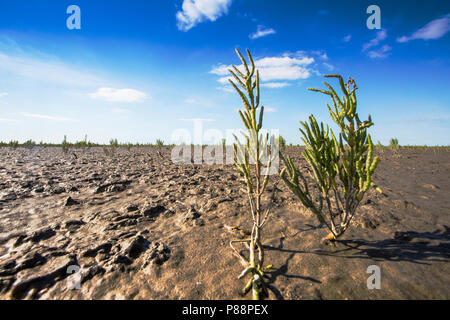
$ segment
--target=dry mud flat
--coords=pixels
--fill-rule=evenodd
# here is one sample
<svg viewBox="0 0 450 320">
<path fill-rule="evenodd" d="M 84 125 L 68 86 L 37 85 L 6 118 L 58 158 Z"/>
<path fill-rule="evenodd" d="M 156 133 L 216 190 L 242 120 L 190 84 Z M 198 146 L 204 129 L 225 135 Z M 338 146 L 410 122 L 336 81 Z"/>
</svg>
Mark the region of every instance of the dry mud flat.
<svg viewBox="0 0 450 320">
<path fill-rule="evenodd" d="M 101 148 L 77 149 L 64 154 L 60 148 L 36 148 L 30 149 L 0 148 L 0 299 L 241 299 L 239 292 L 246 283 L 236 278 L 243 269 L 229 247 L 229 240 L 243 238 L 250 227 L 246 198 L 239 190 L 238 177 L 231 165 L 179 165 L 171 163 L 169 150 L 163 150 L 161 157 L 156 148 L 120 149 L 112 156 L 106 156 Z M 381 161 L 374 180 L 385 191 L 382 195 L 371 192 L 359 209 L 359 213 L 341 242 L 334 245 L 324 245 L 318 240 L 328 233 L 287 189 L 277 176 L 269 186 L 267 199 L 272 188 L 278 188 L 272 215 L 263 232 L 267 264 L 274 264 L 273 269 L 267 273 L 271 299 L 450 299 L 450 151 L 429 149 L 401 149 L 397 154 L 387 149 L 379 154 Z M 381 289 L 368 290 L 366 269 L 371 265 L 378 265 L 381 271 Z M 307 163 L 300 156 L 301 148 L 289 148 L 285 150 L 305 172 Z"/>
</svg>

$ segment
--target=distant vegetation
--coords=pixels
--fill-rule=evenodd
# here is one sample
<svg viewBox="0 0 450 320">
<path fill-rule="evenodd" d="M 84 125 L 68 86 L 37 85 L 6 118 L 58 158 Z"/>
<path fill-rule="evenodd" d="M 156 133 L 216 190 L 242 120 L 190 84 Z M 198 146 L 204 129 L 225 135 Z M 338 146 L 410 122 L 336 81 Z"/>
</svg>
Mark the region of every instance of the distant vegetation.
<svg viewBox="0 0 450 320">
<path fill-rule="evenodd" d="M 148 147 L 158 147 L 160 148 L 164 146 L 169 147 L 176 146 L 173 144 L 164 144 L 163 139 L 158 139 L 153 143 L 143 143 L 119 142 L 118 139 L 110 139 L 109 144 L 102 144 L 89 141 L 86 134 L 83 140 L 72 142 L 68 142 L 66 134 L 61 143 L 50 143 L 42 141 L 36 143 L 33 139 L 29 139 L 21 143 L 17 140 L 12 140 L 8 142 L 0 141 L 0 147 L 9 147 L 13 149 L 20 147 L 28 148 L 39 147 L 62 147 L 64 152 L 68 152 L 72 148 L 79 149 L 95 147 L 105 147 L 124 148 L 129 151 L 133 148 Z M 387 148 L 394 150 L 398 150 L 401 146 L 402 149 L 421 148 L 437 148 L 450 150 L 450 146 L 444 146 L 446 145 L 438 146 L 416 145 L 404 145 L 400 146 L 397 138 L 391 138 L 389 146 L 384 146 L 379 140 L 375 146 L 375 147 L 380 150 Z M 291 143 L 287 144 L 285 139 L 281 136 L 279 136 L 279 145 L 281 150 L 287 147 L 306 147 L 303 145 Z M 222 139 L 221 144 L 224 148 L 226 145 L 226 140 Z M 205 147 L 209 145 L 205 144 L 202 146 Z M 185 145 L 185 143 L 180 143 L 180 145 Z"/>
<path fill-rule="evenodd" d="M 284 150 L 286 146 L 286 141 L 281 135 L 278 137 L 279 143 L 279 148 L 280 150 Z"/>
<path fill-rule="evenodd" d="M 400 146 L 397 138 L 391 138 L 390 141 L 389 148 L 391 148 L 393 150 L 398 150 Z"/>
<path fill-rule="evenodd" d="M 10 147 L 14 148 L 21 147 L 32 147 L 36 146 L 43 147 L 61 147 L 67 151 L 72 148 L 81 148 L 100 147 L 107 146 L 115 148 L 123 147 L 129 150 L 133 147 L 151 147 L 176 146 L 173 144 L 165 145 L 163 140 L 159 139 L 156 140 L 155 143 L 142 143 L 120 142 L 116 138 L 110 139 L 109 144 L 104 144 L 92 142 L 87 140 L 87 134 L 83 140 L 74 142 L 68 142 L 66 134 L 61 143 L 48 143 L 41 140 L 38 145 L 34 140 L 30 139 L 22 143 L 17 140 L 11 140 L 10 142 L 6 142 L 0 141 L 0 147 Z"/>
<path fill-rule="evenodd" d="M 161 148 L 162 147 L 164 146 L 164 141 L 160 139 L 157 139 L 156 142 L 157 147 Z"/>
</svg>

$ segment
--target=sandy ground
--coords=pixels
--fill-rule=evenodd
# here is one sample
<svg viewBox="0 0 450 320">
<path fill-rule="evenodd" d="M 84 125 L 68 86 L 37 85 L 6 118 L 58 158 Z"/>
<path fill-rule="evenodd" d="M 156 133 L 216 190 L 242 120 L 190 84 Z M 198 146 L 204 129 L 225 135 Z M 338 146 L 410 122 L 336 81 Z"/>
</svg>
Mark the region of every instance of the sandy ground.
<svg viewBox="0 0 450 320">
<path fill-rule="evenodd" d="M 163 150 L 159 156 L 157 148 L 120 149 L 113 155 L 106 156 L 101 148 L 73 149 L 65 155 L 60 148 L 0 149 L 0 299 L 243 299 L 239 294 L 246 281 L 236 279 L 243 268 L 229 247 L 229 240 L 246 238 L 245 231 L 251 228 L 246 198 L 240 193 L 238 177 L 232 165 L 178 165 L 171 162 L 169 149 Z M 450 152 L 444 149 L 416 148 L 393 152 L 387 149 L 377 151 L 381 161 L 373 179 L 385 193 L 370 192 L 361 205 L 351 227 L 337 245 L 325 245 L 319 241 L 327 233 L 276 176 L 268 186 L 267 199 L 272 188 L 278 188 L 272 215 L 262 234 L 267 264 L 273 264 L 273 269 L 267 273 L 271 299 L 450 299 Z M 370 275 L 366 271 L 369 265 L 378 265 L 381 271 L 381 289 L 368 290 L 366 282 Z M 286 152 L 306 171 L 306 163 L 300 156 L 301 148 L 287 148 Z"/>
</svg>

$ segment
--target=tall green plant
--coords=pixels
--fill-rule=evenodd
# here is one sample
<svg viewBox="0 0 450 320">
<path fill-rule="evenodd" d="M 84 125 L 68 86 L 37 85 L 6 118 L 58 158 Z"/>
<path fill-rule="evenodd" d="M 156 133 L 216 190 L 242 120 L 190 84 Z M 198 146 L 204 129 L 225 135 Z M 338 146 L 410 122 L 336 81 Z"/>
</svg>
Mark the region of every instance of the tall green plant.
<svg viewBox="0 0 450 320">
<path fill-rule="evenodd" d="M 327 105 L 331 117 L 341 130 L 337 139 L 330 128 L 322 123 L 318 124 L 313 114 L 309 118 L 309 123 L 301 122 L 302 139 L 306 146 L 303 155 L 309 164 L 312 170 L 311 176 L 313 183 L 309 182 L 300 171 L 296 169 L 291 159 L 282 157 L 286 167 L 280 173 L 283 180 L 289 188 L 312 213 L 314 213 L 320 222 L 326 225 L 330 232 L 326 238 L 330 240 L 336 240 L 347 230 L 359 204 L 370 187 L 376 188 L 380 193 L 381 191 L 371 180 L 378 163 L 378 157 L 373 157 L 373 144 L 367 129 L 373 125 L 370 114 L 367 121 L 361 121 L 356 111 L 357 105 L 356 90 L 358 89 L 354 80 L 351 77 L 346 85 L 340 75 L 326 75 L 325 77 L 338 79 L 343 96 L 341 100 L 330 84 L 323 82 L 329 90 L 313 89 L 309 90 L 323 93 L 330 96 L 333 103 L 333 108 Z M 313 189 L 317 190 L 317 196 L 313 197 Z"/>
<path fill-rule="evenodd" d="M 242 176 L 241 180 L 245 186 L 250 208 L 251 217 L 253 224 L 251 235 L 249 239 L 241 240 L 231 240 L 230 245 L 234 252 L 239 258 L 245 268 L 238 278 L 243 278 L 248 275 L 252 276 L 243 290 L 244 295 L 251 291 L 254 300 L 260 299 L 263 295 L 268 296 L 268 292 L 263 277 L 264 252 L 261 242 L 261 232 L 268 218 L 272 201 L 263 209 L 261 197 L 269 181 L 269 169 L 272 163 L 272 155 L 268 155 L 268 134 L 263 136 L 260 132 L 263 122 L 264 106 L 260 107 L 259 72 L 255 68 L 254 62 L 248 49 L 247 51 L 250 67 L 243 57 L 238 49 L 235 49 L 242 63 L 243 71 L 234 66 L 229 71 L 234 79 L 229 81 L 241 98 L 245 109 L 238 111 L 247 131 L 241 133 L 245 138 L 245 143 L 241 143 L 235 134 L 236 143 L 234 145 L 234 160 L 237 172 Z M 236 243 L 247 243 L 249 248 L 249 259 L 245 257 L 232 245 Z M 259 108 L 259 115 L 256 114 Z"/>
</svg>

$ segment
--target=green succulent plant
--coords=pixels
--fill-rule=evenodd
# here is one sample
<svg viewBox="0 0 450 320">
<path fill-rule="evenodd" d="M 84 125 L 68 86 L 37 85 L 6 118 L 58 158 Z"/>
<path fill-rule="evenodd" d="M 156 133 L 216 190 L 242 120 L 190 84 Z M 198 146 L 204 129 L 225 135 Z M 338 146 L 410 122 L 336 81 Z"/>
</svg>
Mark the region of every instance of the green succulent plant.
<svg viewBox="0 0 450 320">
<path fill-rule="evenodd" d="M 333 241 L 340 237 L 348 228 L 356 212 L 357 208 L 367 191 L 372 187 L 381 192 L 371 179 L 380 159 L 373 156 L 373 145 L 370 134 L 366 130 L 373 125 L 370 114 L 367 121 L 361 121 L 356 111 L 357 105 L 356 91 L 358 87 L 351 77 L 346 84 L 340 75 L 325 75 L 329 78 L 337 78 L 343 95 L 342 100 L 337 94 L 331 85 L 324 83 L 328 90 L 314 89 L 309 90 L 323 93 L 330 96 L 333 103 L 333 109 L 327 104 L 330 116 L 340 129 L 338 138 L 327 125 L 319 124 L 312 114 L 309 118 L 309 122 L 301 122 L 301 129 L 302 139 L 306 146 L 303 155 L 311 169 L 309 180 L 296 168 L 292 160 L 281 155 L 285 167 L 280 173 L 282 178 L 288 187 L 317 218 L 321 223 L 326 225 L 330 232 L 326 238 Z"/>
</svg>

